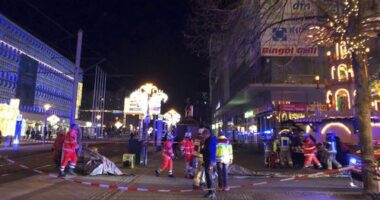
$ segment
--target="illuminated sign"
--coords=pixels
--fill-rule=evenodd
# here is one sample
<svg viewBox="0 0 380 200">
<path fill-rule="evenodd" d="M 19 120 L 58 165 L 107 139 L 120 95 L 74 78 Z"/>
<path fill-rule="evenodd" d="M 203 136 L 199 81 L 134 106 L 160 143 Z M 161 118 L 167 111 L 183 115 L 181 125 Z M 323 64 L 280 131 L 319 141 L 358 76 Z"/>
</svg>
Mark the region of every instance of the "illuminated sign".
<svg viewBox="0 0 380 200">
<path fill-rule="evenodd" d="M 250 118 L 251 118 L 255 116 L 254 112 L 253 111 L 249 111 L 244 113 L 244 118 L 247 118 L 245 119 Z"/>
<path fill-rule="evenodd" d="M 81 105 L 82 95 L 83 87 L 83 83 L 79 82 L 78 83 L 77 97 L 76 104 L 75 119 L 78 119 L 79 111 L 79 109 Z"/>
<path fill-rule="evenodd" d="M 54 115 L 49 116 L 47 119 L 48 122 L 50 122 L 50 124 L 54 126 L 56 124 L 60 121 L 60 118 L 57 116 L 53 114 Z"/>
<path fill-rule="evenodd" d="M 303 113 L 287 112 L 283 112 L 281 113 L 280 114 L 280 120 L 283 121 L 290 120 L 294 120 L 302 118 L 304 118 L 307 116 Z"/>
<path fill-rule="evenodd" d="M 279 110 L 282 111 L 290 111 L 303 112 L 307 111 L 307 104 L 280 104 L 279 106 Z"/>
</svg>

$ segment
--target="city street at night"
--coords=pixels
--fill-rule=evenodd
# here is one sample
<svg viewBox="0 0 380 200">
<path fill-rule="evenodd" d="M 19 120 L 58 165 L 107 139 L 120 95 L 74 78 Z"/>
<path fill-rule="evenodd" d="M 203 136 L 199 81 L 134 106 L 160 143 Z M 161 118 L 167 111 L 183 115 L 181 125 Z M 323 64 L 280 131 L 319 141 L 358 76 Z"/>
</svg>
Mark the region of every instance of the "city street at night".
<svg viewBox="0 0 380 200">
<path fill-rule="evenodd" d="M 2 195 L 2 199 L 45 199 L 54 195 L 54 199 L 139 199 L 203 199 L 204 191 L 186 192 L 162 192 L 126 191 L 114 189 L 106 189 L 98 187 L 84 185 L 50 177 L 47 175 L 40 175 L 30 170 L 9 163 L 4 160 L 0 160 L 0 192 Z M 361 194 L 359 189 L 349 187 L 349 178 L 339 177 L 335 177 L 329 178 L 326 177 L 322 178 L 316 178 L 279 183 L 243 188 L 235 188 L 228 192 L 217 192 L 218 199 L 274 199 L 295 200 L 309 198 L 313 199 L 334 200 L 346 199 L 351 200 L 364 198 Z M 167 177 L 157 177 L 153 174 L 155 169 L 159 164 L 159 153 L 154 153 L 149 153 L 150 159 L 148 167 L 138 167 L 134 169 L 123 169 L 125 176 L 96 176 L 92 177 L 88 176 L 68 177 L 90 182 L 96 182 L 102 184 L 116 184 L 131 187 L 136 187 L 167 190 L 170 189 L 192 189 L 192 181 L 184 178 L 182 167 L 183 163 L 181 160 L 177 160 L 174 167 L 176 176 L 174 179 Z M 0 150 L 1 155 L 6 155 L 13 160 L 23 164 L 33 169 L 38 169 L 44 172 L 58 174 L 51 159 L 50 145 L 31 145 L 16 152 Z M 122 152 L 127 151 L 125 140 L 120 140 L 115 144 L 111 142 L 107 143 L 93 144 L 92 147 L 98 147 L 99 151 L 110 158 L 121 167 Z M 231 177 L 231 186 L 252 184 L 267 181 L 282 179 L 286 178 L 286 174 L 279 178 L 269 178 L 266 176 L 235 176 Z M 249 157 L 246 151 L 241 154 L 242 158 L 239 162 L 248 166 L 249 163 L 243 161 Z M 301 172 L 298 170 L 288 175 L 294 175 Z M 307 173 L 318 172 L 316 169 Z M 261 156 L 253 156 L 259 159 Z M 251 162 L 260 162 L 255 160 Z"/>
<path fill-rule="evenodd" d="M 380 0 L 63 0 L 0 0 L 0 200 L 75 200 L 158 199 L 287 200 L 380 200 Z"/>
</svg>

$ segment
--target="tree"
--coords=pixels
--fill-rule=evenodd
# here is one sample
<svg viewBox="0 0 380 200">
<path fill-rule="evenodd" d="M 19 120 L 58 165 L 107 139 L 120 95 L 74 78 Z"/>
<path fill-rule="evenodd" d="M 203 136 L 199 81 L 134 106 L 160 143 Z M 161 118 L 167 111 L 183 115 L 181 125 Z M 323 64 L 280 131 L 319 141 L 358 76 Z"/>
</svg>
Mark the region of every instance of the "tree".
<svg viewBox="0 0 380 200">
<path fill-rule="evenodd" d="M 254 45 L 261 40 L 264 34 L 269 28 L 287 21 L 299 21 L 305 19 L 318 19 L 316 23 L 310 24 L 308 23 L 304 25 L 308 27 L 305 33 L 313 44 L 327 46 L 344 41 L 351 55 L 355 76 L 355 85 L 357 93 L 355 103 L 356 117 L 359 128 L 359 136 L 363 159 L 364 185 L 364 190 L 369 193 L 376 192 L 376 185 L 373 179 L 376 166 L 377 166 L 374 157 L 372 141 L 371 112 L 370 108 L 371 98 L 369 86 L 370 84 L 370 79 L 367 73 L 367 64 L 368 42 L 375 37 L 379 37 L 380 23 L 380 2 L 373 0 L 308 0 L 312 3 L 319 9 L 318 16 L 290 17 L 284 17 L 284 9 L 289 0 L 241 0 L 237 1 L 219 0 L 191 0 L 193 14 L 189 19 L 188 28 L 185 36 L 188 46 L 199 55 L 209 56 L 210 61 L 214 54 L 222 54 L 223 62 L 228 63 L 234 59 L 235 53 L 231 47 L 235 44 L 228 41 L 222 37 L 216 37 L 228 34 L 235 40 L 240 37 L 246 43 Z M 245 22 L 243 29 L 237 25 L 239 20 Z M 220 45 L 216 45 L 215 38 L 221 39 Z M 250 58 L 250 64 L 256 62 L 256 58 Z M 320 19 L 327 19 L 326 23 L 320 23 Z M 261 52 L 257 51 L 254 57 L 259 57 Z M 218 46 L 227 47 L 229 48 L 221 48 Z M 246 9 L 250 13 L 244 12 Z M 214 72 L 210 69 L 210 74 Z"/>
<path fill-rule="evenodd" d="M 377 184 L 374 179 L 377 164 L 374 158 L 374 150 L 372 142 L 371 110 L 370 106 L 371 104 L 370 81 L 367 69 L 368 64 L 367 55 L 369 51 L 368 42 L 373 38 L 377 36 L 376 31 L 379 30 L 376 24 L 380 21 L 376 16 L 377 2 L 369 0 L 329 0 L 311 0 L 327 18 L 326 24 L 310 26 L 309 30 L 311 33 L 309 36 L 315 44 L 328 46 L 337 43 L 344 42 L 348 51 L 351 55 L 355 78 L 356 97 L 355 100 L 355 116 L 358 123 L 360 145 L 361 147 L 364 191 L 368 193 L 378 193 Z M 331 9 L 331 4 L 333 4 L 335 9 Z"/>
</svg>

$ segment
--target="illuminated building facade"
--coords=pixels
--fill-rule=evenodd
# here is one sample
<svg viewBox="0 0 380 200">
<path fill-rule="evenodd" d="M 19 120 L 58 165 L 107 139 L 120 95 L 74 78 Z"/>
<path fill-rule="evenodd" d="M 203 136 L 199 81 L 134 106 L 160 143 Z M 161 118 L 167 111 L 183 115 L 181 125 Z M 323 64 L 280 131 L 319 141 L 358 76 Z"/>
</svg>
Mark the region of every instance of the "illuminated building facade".
<svg viewBox="0 0 380 200">
<path fill-rule="evenodd" d="M 74 75 L 75 64 L 47 45 L 0 14 L 0 103 L 5 104 L 9 104 L 11 99 L 20 99 L 19 109 L 23 119 L 27 124 L 23 126 L 35 127 L 40 130 L 41 126 L 46 114 L 51 115 L 55 114 L 61 118 L 63 123 L 67 123 L 70 116 L 70 111 L 73 91 Z M 78 99 L 80 105 L 82 83 L 82 78 L 80 74 L 79 81 Z M 44 104 L 50 104 L 52 108 L 45 112 Z M 5 134 L 11 135 L 14 133 L 6 133 Z"/>
<path fill-rule="evenodd" d="M 351 55 L 347 50 L 345 42 L 337 42 L 332 50 L 334 51 L 327 51 L 326 55 L 329 57 L 329 65 L 330 74 L 325 82 L 326 97 L 326 109 L 321 110 L 312 117 L 299 119 L 295 121 L 314 126 L 310 131 L 319 141 L 324 141 L 327 133 L 335 133 L 341 140 L 344 143 L 353 145 L 358 144 L 358 128 L 355 116 L 355 98 L 356 94 L 354 78 L 355 76 L 352 64 L 352 59 Z M 372 100 L 371 105 L 371 121 L 374 140 L 380 140 L 380 114 L 379 109 L 380 95 L 380 84 L 378 80 L 373 80 L 371 86 L 371 96 Z M 373 63 L 368 63 L 367 70 L 369 75 L 374 74 L 378 68 L 379 57 L 374 57 L 379 54 L 379 49 L 375 47 L 378 43 L 378 41 L 372 44 L 373 48 L 371 53 L 368 51 L 369 60 Z"/>
</svg>

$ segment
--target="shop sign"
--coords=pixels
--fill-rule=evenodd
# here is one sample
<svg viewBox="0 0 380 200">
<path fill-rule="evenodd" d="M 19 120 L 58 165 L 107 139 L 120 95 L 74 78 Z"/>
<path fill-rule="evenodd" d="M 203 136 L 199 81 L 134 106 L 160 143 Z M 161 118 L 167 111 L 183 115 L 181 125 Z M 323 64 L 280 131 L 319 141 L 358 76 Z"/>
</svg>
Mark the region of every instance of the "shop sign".
<svg viewBox="0 0 380 200">
<path fill-rule="evenodd" d="M 310 0 L 289 0 L 285 1 L 267 0 L 261 0 L 263 7 L 263 12 L 268 12 L 268 10 L 277 7 L 278 12 L 283 12 L 279 15 L 272 15 L 263 23 L 270 24 L 277 24 L 265 30 L 261 39 L 261 55 L 266 56 L 318 56 L 318 47 L 310 43 L 305 36 L 304 32 L 308 25 L 317 23 L 312 17 L 317 15 L 317 8 Z M 309 17 L 312 19 L 305 19 L 305 17 Z M 291 20 L 293 19 L 303 19 L 301 20 Z"/>
<path fill-rule="evenodd" d="M 253 112 L 259 114 L 265 112 L 272 111 L 273 109 L 272 105 L 270 104 L 266 105 L 260 107 L 253 110 Z"/>
<path fill-rule="evenodd" d="M 251 118 L 255 116 L 254 111 L 248 111 L 244 113 L 244 118 L 246 119 Z"/>
<path fill-rule="evenodd" d="M 307 110 L 312 112 L 319 111 L 328 111 L 328 105 L 326 104 L 310 104 L 312 105 L 308 105 L 308 109 Z"/>
<path fill-rule="evenodd" d="M 307 104 L 280 104 L 279 106 L 279 110 L 282 111 L 299 112 L 306 112 L 308 107 Z"/>
<path fill-rule="evenodd" d="M 280 120 L 283 121 L 290 120 L 294 120 L 304 118 L 306 117 L 305 113 L 289 112 L 282 112 L 280 115 Z"/>
</svg>

